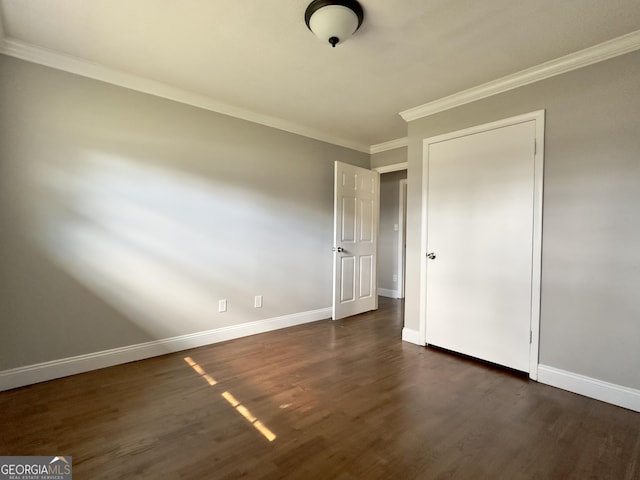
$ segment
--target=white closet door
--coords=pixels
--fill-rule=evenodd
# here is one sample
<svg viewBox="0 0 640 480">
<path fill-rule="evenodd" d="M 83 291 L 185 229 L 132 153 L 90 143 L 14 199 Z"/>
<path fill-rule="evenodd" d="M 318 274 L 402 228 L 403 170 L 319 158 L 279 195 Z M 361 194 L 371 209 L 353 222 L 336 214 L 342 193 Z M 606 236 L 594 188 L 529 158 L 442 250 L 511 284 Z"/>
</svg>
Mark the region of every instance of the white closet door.
<svg viewBox="0 0 640 480">
<path fill-rule="evenodd" d="M 521 123 L 450 139 L 428 145 L 427 247 L 428 254 L 426 284 L 426 339 L 428 343 L 522 371 L 529 371 L 532 292 L 532 270 L 533 254 L 535 121 Z"/>
</svg>

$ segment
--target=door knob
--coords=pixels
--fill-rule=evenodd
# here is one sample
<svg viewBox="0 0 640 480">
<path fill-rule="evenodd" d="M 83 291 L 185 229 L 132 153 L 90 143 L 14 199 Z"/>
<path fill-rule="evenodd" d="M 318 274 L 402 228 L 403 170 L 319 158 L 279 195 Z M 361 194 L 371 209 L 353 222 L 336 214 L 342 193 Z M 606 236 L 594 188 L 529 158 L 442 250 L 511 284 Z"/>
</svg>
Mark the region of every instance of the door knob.
<svg viewBox="0 0 640 480">
<path fill-rule="evenodd" d="M 427 254 L 427 258 L 431 259 L 432 260 L 436 259 L 436 257 L 435 253 L 432 252 Z"/>
<path fill-rule="evenodd" d="M 336 252 L 341 253 L 339 252 L 344 252 L 344 249 L 341 247 L 333 247 L 332 251 Z"/>
</svg>

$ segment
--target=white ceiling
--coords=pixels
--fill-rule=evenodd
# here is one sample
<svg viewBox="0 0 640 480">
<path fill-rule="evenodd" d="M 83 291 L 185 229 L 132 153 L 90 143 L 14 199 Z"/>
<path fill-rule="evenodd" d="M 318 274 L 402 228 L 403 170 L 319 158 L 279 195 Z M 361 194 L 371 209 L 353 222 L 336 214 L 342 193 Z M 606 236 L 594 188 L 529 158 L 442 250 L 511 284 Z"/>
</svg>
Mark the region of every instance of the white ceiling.
<svg viewBox="0 0 640 480">
<path fill-rule="evenodd" d="M 640 0 L 360 0 L 366 14 L 362 27 L 351 39 L 334 49 L 312 36 L 303 21 L 308 0 L 0 0 L 0 13 L 5 39 L 15 44 L 35 46 L 169 85 L 257 115 L 299 126 L 305 131 L 317 133 L 316 138 L 334 138 L 365 147 L 406 136 L 406 125 L 399 112 L 600 43 L 640 29 Z"/>
</svg>

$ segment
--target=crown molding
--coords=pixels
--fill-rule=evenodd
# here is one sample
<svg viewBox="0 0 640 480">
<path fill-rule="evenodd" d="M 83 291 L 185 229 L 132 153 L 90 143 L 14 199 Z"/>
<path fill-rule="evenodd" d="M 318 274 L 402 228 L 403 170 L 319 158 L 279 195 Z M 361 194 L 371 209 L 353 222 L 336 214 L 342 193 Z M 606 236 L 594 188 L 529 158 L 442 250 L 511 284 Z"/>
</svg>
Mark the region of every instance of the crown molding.
<svg viewBox="0 0 640 480">
<path fill-rule="evenodd" d="M 501 93 L 600 62 L 640 49 L 640 30 L 638 30 L 605 42 L 524 70 L 436 100 L 401 112 L 399 113 L 405 121 L 409 122 Z"/>
<path fill-rule="evenodd" d="M 211 111 L 324 142 L 370 154 L 378 153 L 407 146 L 407 137 L 372 145 L 367 145 L 331 135 L 278 118 L 262 114 L 217 101 L 209 97 L 197 94 L 162 83 L 49 50 L 5 37 L 3 31 L 2 17 L 0 17 L 0 53 L 17 58 L 71 73 Z M 640 49 L 640 30 L 639 30 L 559 58 L 413 108 L 400 112 L 401 117 L 408 122 L 549 78 L 628 53 Z"/>
<path fill-rule="evenodd" d="M 378 153 L 408 146 L 408 137 L 404 137 L 372 145 L 371 145 L 369 153 L 372 154 Z"/>
<path fill-rule="evenodd" d="M 372 168 L 372 170 L 377 172 L 381 174 L 399 171 L 408 169 L 408 161 L 399 163 L 388 165 Z M 397 296 L 393 298 L 398 298 Z"/>
<path fill-rule="evenodd" d="M 194 93 L 146 78 L 134 75 L 75 57 L 62 54 L 12 39 L 6 38 L 0 44 L 0 53 L 34 63 L 148 94 L 229 116 L 335 145 L 366 153 L 370 153 L 370 146 L 331 135 L 278 118 L 262 114 L 217 101 L 209 97 Z"/>
</svg>

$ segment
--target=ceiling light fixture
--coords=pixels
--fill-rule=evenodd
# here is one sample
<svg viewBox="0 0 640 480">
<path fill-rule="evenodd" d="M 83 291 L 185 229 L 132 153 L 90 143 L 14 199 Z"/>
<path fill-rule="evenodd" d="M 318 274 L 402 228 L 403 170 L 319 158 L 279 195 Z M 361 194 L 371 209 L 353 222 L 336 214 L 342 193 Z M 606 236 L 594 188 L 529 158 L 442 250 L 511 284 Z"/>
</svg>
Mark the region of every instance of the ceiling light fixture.
<svg viewBox="0 0 640 480">
<path fill-rule="evenodd" d="M 342 43 L 348 39 L 359 28 L 362 23 L 364 14 L 361 5 L 355 0 L 342 0 L 338 1 L 320 0 L 314 0 L 307 8 L 305 14 L 305 22 L 309 29 L 319 38 L 335 47 L 338 43 Z"/>
</svg>

